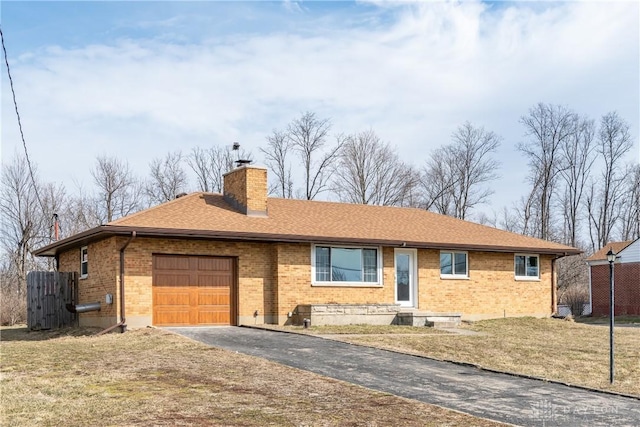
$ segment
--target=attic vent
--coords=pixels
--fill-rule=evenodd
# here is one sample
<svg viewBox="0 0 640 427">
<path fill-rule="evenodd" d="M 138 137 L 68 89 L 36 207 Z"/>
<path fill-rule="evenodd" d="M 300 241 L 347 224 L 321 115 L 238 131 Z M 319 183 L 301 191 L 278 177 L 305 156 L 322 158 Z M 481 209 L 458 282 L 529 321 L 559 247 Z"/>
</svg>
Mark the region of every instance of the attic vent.
<svg viewBox="0 0 640 427">
<path fill-rule="evenodd" d="M 240 166 L 251 164 L 252 162 L 252 160 L 244 159 L 239 159 L 235 161 L 237 167 L 242 167 Z"/>
<path fill-rule="evenodd" d="M 175 199 L 177 199 L 187 195 L 187 193 L 185 192 L 184 192 L 177 194 L 175 197 Z"/>
</svg>

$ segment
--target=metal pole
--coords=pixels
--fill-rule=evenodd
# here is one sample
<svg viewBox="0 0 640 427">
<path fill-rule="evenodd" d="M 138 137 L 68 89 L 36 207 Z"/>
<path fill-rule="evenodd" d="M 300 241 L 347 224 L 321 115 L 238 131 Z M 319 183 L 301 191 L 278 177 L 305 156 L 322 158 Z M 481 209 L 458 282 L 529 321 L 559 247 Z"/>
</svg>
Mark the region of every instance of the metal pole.
<svg viewBox="0 0 640 427">
<path fill-rule="evenodd" d="M 614 262 L 611 261 L 609 262 L 610 266 L 610 384 L 613 384 L 614 380 Z"/>
</svg>

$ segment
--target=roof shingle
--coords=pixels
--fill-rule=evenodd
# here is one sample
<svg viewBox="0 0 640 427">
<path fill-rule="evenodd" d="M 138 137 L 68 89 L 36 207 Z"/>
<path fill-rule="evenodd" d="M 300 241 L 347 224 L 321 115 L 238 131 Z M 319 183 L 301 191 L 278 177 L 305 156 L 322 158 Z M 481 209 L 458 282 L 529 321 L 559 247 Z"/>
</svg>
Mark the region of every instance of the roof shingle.
<svg viewBox="0 0 640 427">
<path fill-rule="evenodd" d="M 635 241 L 630 239 L 629 241 L 617 242 L 611 242 L 606 245 L 595 253 L 586 259 L 586 261 L 598 261 L 607 260 L 606 255 L 610 249 L 616 254 L 618 254 L 628 246 Z"/>
<path fill-rule="evenodd" d="M 367 242 L 399 242 L 418 247 L 482 248 L 491 251 L 514 251 L 535 250 L 541 253 L 572 254 L 581 253 L 578 249 L 563 245 L 461 220 L 419 209 L 273 198 L 268 199 L 268 217 L 248 216 L 238 212 L 224 200 L 223 195 L 197 192 L 109 223 L 108 226 L 174 230 L 209 231 L 214 230 L 230 235 L 237 233 L 241 235 L 272 236 L 274 239 L 326 242 L 336 241 Z"/>
</svg>

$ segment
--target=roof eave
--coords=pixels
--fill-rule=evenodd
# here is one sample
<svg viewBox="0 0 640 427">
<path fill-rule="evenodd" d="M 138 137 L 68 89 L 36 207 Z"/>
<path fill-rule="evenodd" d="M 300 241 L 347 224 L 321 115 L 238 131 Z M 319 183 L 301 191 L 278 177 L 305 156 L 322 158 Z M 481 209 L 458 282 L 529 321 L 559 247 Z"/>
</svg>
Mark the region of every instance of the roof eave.
<svg viewBox="0 0 640 427">
<path fill-rule="evenodd" d="M 492 252 L 517 252 L 565 256 L 579 254 L 583 252 L 574 248 L 543 248 L 516 246 L 467 244 L 455 243 L 418 242 L 398 240 L 330 237 L 325 236 L 293 235 L 231 231 L 194 230 L 183 229 L 102 225 L 46 246 L 33 253 L 38 256 L 55 256 L 61 252 L 76 247 L 85 245 L 91 242 L 116 235 L 128 235 L 135 231 L 138 237 L 154 237 L 232 240 L 268 242 L 343 244 L 369 245 L 429 249 L 442 249 L 465 250 Z"/>
</svg>

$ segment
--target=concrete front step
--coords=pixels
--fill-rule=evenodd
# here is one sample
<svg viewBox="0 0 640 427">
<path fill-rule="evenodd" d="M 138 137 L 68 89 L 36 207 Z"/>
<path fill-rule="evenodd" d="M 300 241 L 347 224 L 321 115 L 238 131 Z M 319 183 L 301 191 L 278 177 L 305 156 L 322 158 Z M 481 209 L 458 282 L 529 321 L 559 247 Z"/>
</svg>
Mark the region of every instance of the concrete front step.
<svg viewBox="0 0 640 427">
<path fill-rule="evenodd" d="M 436 328 L 454 328 L 460 326 L 461 322 L 461 313 L 447 313 L 427 312 L 411 311 L 406 311 L 398 312 L 396 316 L 396 324 L 400 325 L 415 326 L 428 326 Z"/>
</svg>

